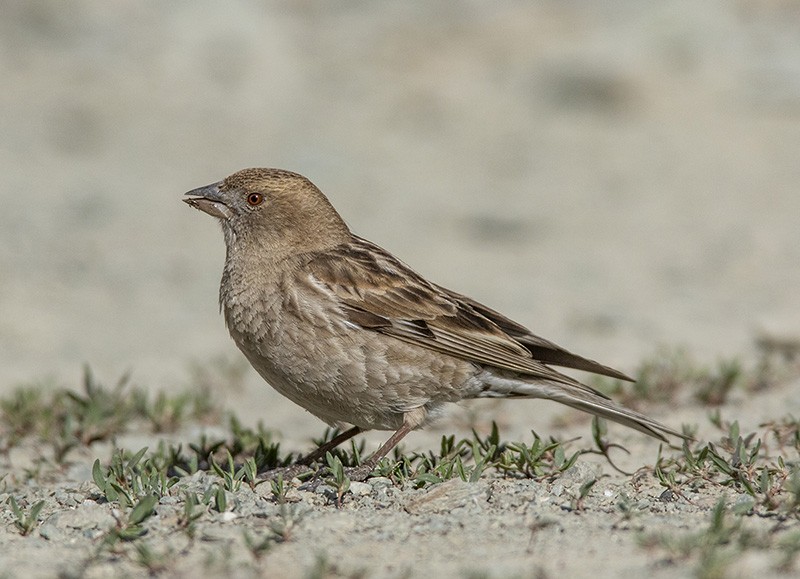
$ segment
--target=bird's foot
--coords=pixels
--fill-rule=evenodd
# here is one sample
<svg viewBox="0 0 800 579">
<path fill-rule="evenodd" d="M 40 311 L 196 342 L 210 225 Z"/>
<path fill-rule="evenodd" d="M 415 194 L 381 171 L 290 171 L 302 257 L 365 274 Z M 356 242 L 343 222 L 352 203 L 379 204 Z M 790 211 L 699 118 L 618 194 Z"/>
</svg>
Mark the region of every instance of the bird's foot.
<svg viewBox="0 0 800 579">
<path fill-rule="evenodd" d="M 261 479 L 272 481 L 277 481 L 280 477 L 285 481 L 289 481 L 295 478 L 304 479 L 316 474 L 316 470 L 309 466 L 304 464 L 294 464 L 286 467 L 279 467 L 260 473 Z"/>
<path fill-rule="evenodd" d="M 361 482 L 365 481 L 374 472 L 374 465 L 367 463 L 354 467 L 345 468 L 344 472 L 350 481 Z"/>
<path fill-rule="evenodd" d="M 325 484 L 336 486 L 335 476 L 330 468 L 323 468 L 321 471 L 317 471 L 313 476 L 303 482 L 299 489 L 308 491 L 315 492 L 320 485 Z M 374 467 L 368 464 L 364 464 L 356 467 L 345 467 L 343 471 L 344 476 L 351 482 L 363 482 L 372 474 Z"/>
</svg>

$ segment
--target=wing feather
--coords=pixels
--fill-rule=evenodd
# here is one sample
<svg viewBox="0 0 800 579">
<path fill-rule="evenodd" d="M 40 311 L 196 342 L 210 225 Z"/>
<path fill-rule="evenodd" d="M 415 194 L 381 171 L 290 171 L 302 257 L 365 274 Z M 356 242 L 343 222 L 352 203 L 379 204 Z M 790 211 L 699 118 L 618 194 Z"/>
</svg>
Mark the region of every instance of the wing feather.
<svg viewBox="0 0 800 579">
<path fill-rule="evenodd" d="M 474 300 L 430 283 L 383 249 L 361 238 L 355 237 L 352 243 L 312 259 L 307 263 L 308 272 L 339 299 L 344 313 L 352 323 L 436 351 L 480 364 L 569 385 L 596 394 L 600 393 L 549 367 L 545 363 L 557 364 L 556 360 L 564 361 L 566 366 L 604 374 L 623 375 L 596 362 L 578 357 L 543 339 L 539 339 L 522 326 Z M 536 356 L 536 347 L 544 355 Z"/>
<path fill-rule="evenodd" d="M 634 382 L 632 378 L 619 371 L 589 359 L 574 354 L 552 342 L 534 334 L 526 328 L 492 309 L 469 298 L 442 287 L 436 286 L 442 291 L 467 304 L 496 324 L 506 333 L 525 347 L 532 355 L 536 359 L 544 363 L 599 374 L 626 381 Z"/>
</svg>

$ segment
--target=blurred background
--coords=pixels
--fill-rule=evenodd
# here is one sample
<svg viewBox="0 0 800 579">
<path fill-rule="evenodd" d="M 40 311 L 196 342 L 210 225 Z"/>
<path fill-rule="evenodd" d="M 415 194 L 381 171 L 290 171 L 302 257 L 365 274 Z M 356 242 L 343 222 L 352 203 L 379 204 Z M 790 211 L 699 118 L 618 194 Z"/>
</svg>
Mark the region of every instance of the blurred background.
<svg viewBox="0 0 800 579">
<path fill-rule="evenodd" d="M 486 302 L 544 336 L 580 353 L 628 370 L 662 344 L 682 345 L 707 361 L 748 351 L 755 334 L 798 336 L 800 312 L 800 3 L 792 0 L 457 2 L 202 1 L 0 0 L 0 133 L 0 391 L 38 379 L 77 383 L 84 362 L 110 381 L 129 369 L 138 383 L 165 389 L 187 381 L 187 367 L 238 357 L 217 308 L 217 289 L 225 251 L 215 220 L 180 203 L 183 192 L 249 166 L 281 167 L 305 174 L 323 190 L 355 231 L 385 247 L 437 282 Z M 250 395 L 271 396 L 252 372 L 240 404 Z"/>
</svg>

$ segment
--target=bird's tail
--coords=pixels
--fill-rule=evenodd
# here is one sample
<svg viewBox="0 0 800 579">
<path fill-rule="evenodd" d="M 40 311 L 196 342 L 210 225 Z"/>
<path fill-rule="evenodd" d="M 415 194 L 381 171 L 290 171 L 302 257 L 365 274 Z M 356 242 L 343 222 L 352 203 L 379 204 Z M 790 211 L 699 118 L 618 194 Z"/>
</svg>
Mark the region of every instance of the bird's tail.
<svg viewBox="0 0 800 579">
<path fill-rule="evenodd" d="M 665 434 L 685 439 L 689 437 L 645 415 L 617 404 L 597 391 L 576 381 L 572 383 L 561 383 L 546 381 L 526 381 L 516 377 L 502 377 L 495 374 L 484 381 L 487 387 L 476 397 L 515 397 L 538 398 L 552 400 L 579 410 L 611 420 L 666 442 Z"/>
</svg>

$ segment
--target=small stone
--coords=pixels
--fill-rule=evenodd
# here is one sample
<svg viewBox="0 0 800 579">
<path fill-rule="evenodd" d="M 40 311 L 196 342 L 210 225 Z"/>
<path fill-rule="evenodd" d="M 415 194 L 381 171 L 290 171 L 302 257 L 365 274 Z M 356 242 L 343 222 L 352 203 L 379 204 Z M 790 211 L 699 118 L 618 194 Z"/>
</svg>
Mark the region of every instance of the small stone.
<svg viewBox="0 0 800 579">
<path fill-rule="evenodd" d="M 755 499 L 749 495 L 743 494 L 738 496 L 732 507 L 733 512 L 737 514 L 742 515 L 746 514 L 751 511 L 755 504 Z"/>
<path fill-rule="evenodd" d="M 39 531 L 40 536 L 48 540 L 53 541 L 63 541 L 65 537 L 65 533 L 55 525 L 50 523 L 45 523 L 40 526 Z"/>
<path fill-rule="evenodd" d="M 286 492 L 285 497 L 285 501 L 288 503 L 296 503 L 301 501 L 302 499 L 301 493 L 295 488 L 291 488 Z"/>
<path fill-rule="evenodd" d="M 339 500 L 338 492 L 335 488 L 325 483 L 321 483 L 313 489 L 312 500 L 313 504 L 320 504 L 320 505 Z"/>
<path fill-rule="evenodd" d="M 325 495 L 336 494 L 336 490 L 332 486 L 325 484 L 320 484 L 314 490 L 315 494 L 321 495 Z"/>
<path fill-rule="evenodd" d="M 599 479 L 601 475 L 601 469 L 600 465 L 583 462 L 579 461 L 560 476 L 559 481 L 572 490 L 576 495 L 579 488 L 590 481 Z"/>
<path fill-rule="evenodd" d="M 367 496 L 371 494 L 373 489 L 372 485 L 367 483 L 353 481 L 350 484 L 350 490 L 353 495 L 358 496 Z"/>
<path fill-rule="evenodd" d="M 47 525 L 52 526 L 62 531 L 69 531 L 91 529 L 99 529 L 106 530 L 114 526 L 116 522 L 115 518 L 111 515 L 107 509 L 95 503 L 89 503 L 77 509 L 59 511 L 50 516 L 42 525 Z"/>
<path fill-rule="evenodd" d="M 465 482 L 460 479 L 454 479 L 438 484 L 421 496 L 410 500 L 406 505 L 407 512 L 414 514 L 439 513 L 446 512 L 472 504 L 479 505 L 486 502 L 488 492 L 487 485 L 481 482 L 469 483 Z"/>
<path fill-rule="evenodd" d="M 665 502 L 674 502 L 677 498 L 674 493 L 671 489 L 667 489 L 661 493 L 658 500 Z"/>
<path fill-rule="evenodd" d="M 389 487 L 393 486 L 393 482 L 389 478 L 385 477 L 375 477 L 368 480 L 368 484 L 370 484 L 374 489 Z"/>
<path fill-rule="evenodd" d="M 83 536 L 91 540 L 94 540 L 105 534 L 108 531 L 100 529 L 87 529 L 82 532 Z"/>
<path fill-rule="evenodd" d="M 67 492 L 63 490 L 57 490 L 54 494 L 54 498 L 60 505 L 68 507 L 77 507 L 79 503 L 74 493 Z"/>
</svg>

